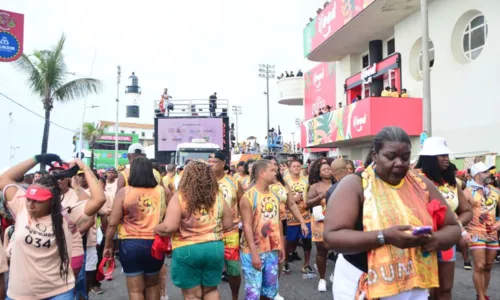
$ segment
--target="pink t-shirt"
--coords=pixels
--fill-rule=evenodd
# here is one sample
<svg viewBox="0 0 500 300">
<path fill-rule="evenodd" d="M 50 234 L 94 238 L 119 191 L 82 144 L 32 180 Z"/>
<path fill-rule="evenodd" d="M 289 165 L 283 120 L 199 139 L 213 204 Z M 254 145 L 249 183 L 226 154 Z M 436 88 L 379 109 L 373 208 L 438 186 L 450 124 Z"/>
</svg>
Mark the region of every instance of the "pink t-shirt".
<svg viewBox="0 0 500 300">
<path fill-rule="evenodd" d="M 78 232 L 78 227 L 74 224 L 68 219 L 67 219 L 70 231 L 72 232 L 73 239 L 72 244 L 72 257 L 76 257 L 80 256 L 84 254 L 83 243 L 82 237 L 79 231 Z M 86 203 L 79 203 L 78 195 L 76 193 L 73 189 L 69 189 L 69 191 L 63 195 L 64 197 L 61 203 L 63 209 L 70 207 L 74 207 L 78 205 L 82 205 L 84 207 Z"/>
<path fill-rule="evenodd" d="M 9 298 L 20 300 L 32 300 L 49 298 L 66 292 L 75 287 L 75 279 L 69 263 L 67 283 L 61 276 L 59 271 L 61 262 L 52 226 L 52 220 L 50 215 L 37 219 L 31 217 L 27 211 L 25 194 L 25 190 L 19 187 L 13 199 L 8 202 L 8 206 L 15 219 L 15 237 L 11 242 L 12 249 L 9 286 L 7 294 Z M 85 202 L 72 208 L 70 212 L 63 211 L 63 227 L 69 260 L 72 256 L 72 249 L 73 237 L 67 221 L 77 225 L 89 219 L 84 213 Z"/>
</svg>

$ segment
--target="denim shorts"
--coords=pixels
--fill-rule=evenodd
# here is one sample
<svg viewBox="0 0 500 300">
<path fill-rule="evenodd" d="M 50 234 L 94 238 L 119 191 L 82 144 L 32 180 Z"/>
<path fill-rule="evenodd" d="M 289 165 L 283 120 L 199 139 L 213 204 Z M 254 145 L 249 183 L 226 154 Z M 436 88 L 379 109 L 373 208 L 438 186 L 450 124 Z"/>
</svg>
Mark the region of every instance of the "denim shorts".
<svg viewBox="0 0 500 300">
<path fill-rule="evenodd" d="M 75 290 L 73 289 L 70 290 L 61 294 L 46 298 L 40 300 L 72 300 L 76 297 L 74 296 Z M 6 297 L 6 300 L 13 300 L 12 298 Z"/>
<path fill-rule="evenodd" d="M 143 274 L 149 276 L 159 273 L 165 260 L 158 260 L 151 255 L 151 250 L 154 239 L 147 240 L 145 239 L 123 239 L 120 244 L 119 255 L 121 264 L 125 275 L 129 277 L 136 276 Z"/>
</svg>

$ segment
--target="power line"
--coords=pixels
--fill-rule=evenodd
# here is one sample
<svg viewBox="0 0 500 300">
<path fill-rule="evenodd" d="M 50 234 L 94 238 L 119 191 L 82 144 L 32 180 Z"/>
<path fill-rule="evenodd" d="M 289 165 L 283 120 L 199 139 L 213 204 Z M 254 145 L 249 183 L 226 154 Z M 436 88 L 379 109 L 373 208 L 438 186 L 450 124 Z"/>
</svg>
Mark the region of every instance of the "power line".
<svg viewBox="0 0 500 300">
<path fill-rule="evenodd" d="M 0 95 L 4 97 L 12 102 L 28 111 L 37 116 L 45 120 L 45 117 L 35 112 L 23 105 L 17 102 L 4 94 L 0 92 Z M 69 131 L 73 133 L 77 132 L 77 130 L 72 130 L 68 128 L 58 124 L 52 121 L 48 121 L 52 124 L 64 130 Z"/>
</svg>

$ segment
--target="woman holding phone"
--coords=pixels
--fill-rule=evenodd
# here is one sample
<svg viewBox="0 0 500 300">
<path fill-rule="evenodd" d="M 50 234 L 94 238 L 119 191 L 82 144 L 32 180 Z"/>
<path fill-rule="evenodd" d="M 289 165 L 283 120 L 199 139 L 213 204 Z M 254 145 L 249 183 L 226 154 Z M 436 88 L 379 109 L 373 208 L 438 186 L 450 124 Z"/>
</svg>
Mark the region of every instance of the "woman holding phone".
<svg viewBox="0 0 500 300">
<path fill-rule="evenodd" d="M 57 179 L 52 174 L 42 177 L 29 186 L 26 190 L 15 184 L 15 179 L 23 175 L 38 164 L 50 165 L 54 162 L 62 163 L 58 155 L 52 154 L 40 154 L 13 167 L 0 176 L 0 188 L 3 192 L 6 202 L 16 221 L 15 226 L 15 238 L 11 243 L 12 252 L 10 268 L 10 277 L 7 295 L 9 299 L 36 299 L 69 300 L 74 298 L 75 277 L 70 269 L 72 254 L 72 233 L 69 223 L 77 225 L 91 218 L 105 203 L 104 193 L 91 170 L 80 160 L 76 160 L 69 165 L 76 165 L 83 170 L 89 184 L 91 195 L 89 201 L 81 201 L 76 206 L 63 207 L 61 203 L 62 192 Z"/>
<path fill-rule="evenodd" d="M 452 211 L 446 208 L 443 223 L 434 224 L 432 215 L 428 212 L 429 204 L 447 208 L 446 203 L 441 194 L 430 180 L 409 171 L 411 152 L 411 144 L 409 136 L 400 127 L 385 127 L 377 134 L 372 143 L 371 152 L 365 164 L 366 168 L 361 175 L 353 174 L 346 177 L 341 181 L 328 202 L 325 220 L 324 240 L 326 247 L 340 253 L 335 268 L 333 288 L 334 298 L 338 300 L 351 299 L 370 299 L 397 296 L 401 299 L 428 300 L 428 290 L 439 286 L 437 255 L 436 251 L 449 249 L 458 242 L 461 236 L 460 228 Z M 437 228 L 430 234 L 417 230 L 412 234 L 413 229 L 424 226 L 432 226 Z M 394 273 L 399 276 L 386 276 L 385 270 L 389 269 L 400 270 Z M 416 272 L 416 276 L 409 276 L 410 272 Z"/>
</svg>

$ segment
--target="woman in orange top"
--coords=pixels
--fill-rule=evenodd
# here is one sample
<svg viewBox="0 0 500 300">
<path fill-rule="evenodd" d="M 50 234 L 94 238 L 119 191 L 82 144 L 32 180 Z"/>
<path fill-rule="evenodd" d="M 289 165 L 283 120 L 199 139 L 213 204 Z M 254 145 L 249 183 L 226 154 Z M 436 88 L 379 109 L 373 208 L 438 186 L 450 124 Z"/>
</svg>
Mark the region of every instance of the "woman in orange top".
<svg viewBox="0 0 500 300">
<path fill-rule="evenodd" d="M 113 238 L 118 228 L 118 237 L 121 241 L 120 246 L 120 260 L 126 277 L 129 299 L 160 299 L 159 274 L 165 260 L 159 260 L 152 256 L 151 249 L 154 239 L 154 227 L 162 221 L 165 211 L 167 192 L 160 186 L 152 171 L 154 165 L 145 157 L 138 157 L 132 161 L 127 186 L 119 190 L 114 201 L 106 233 L 104 257 L 112 258 Z"/>
<path fill-rule="evenodd" d="M 224 263 L 224 254 L 223 231 L 233 228 L 233 218 L 231 210 L 219 190 L 219 186 L 215 175 L 206 163 L 192 160 L 186 167 L 179 186 L 179 192 L 174 195 L 169 203 L 167 210 L 168 217 L 154 229 L 157 233 L 163 236 L 173 234 L 172 241 L 173 251 L 172 255 L 171 270 L 173 284 L 181 289 L 185 299 L 203 299 L 208 300 L 221 299 L 217 288 L 220 282 Z"/>
<path fill-rule="evenodd" d="M 323 292 L 327 292 L 327 283 L 325 279 L 326 267 L 328 250 L 324 246 L 323 240 L 324 220 L 324 216 L 326 209 L 326 193 L 333 183 L 333 179 L 331 170 L 330 163 L 327 159 L 318 159 L 311 164 L 311 169 L 309 175 L 309 189 L 307 197 L 306 206 L 308 208 L 313 208 L 311 221 L 312 239 L 316 246 L 316 263 L 320 277 L 318 285 L 318 291 Z M 316 207 L 321 208 L 320 215 L 315 214 Z"/>
<path fill-rule="evenodd" d="M 461 231 L 454 214 L 448 207 L 442 195 L 430 180 L 409 171 L 411 152 L 411 144 L 409 136 L 400 127 L 385 127 L 377 134 L 372 143 L 371 152 L 366 163 L 366 167 L 361 176 L 355 174 L 349 175 L 342 180 L 328 202 L 325 220 L 324 241 L 327 247 L 341 253 L 336 263 L 333 287 L 334 299 L 374 299 L 395 296 L 399 299 L 428 300 L 428 289 L 439 287 L 437 255 L 435 251 L 450 249 L 461 239 Z M 435 224 L 429 210 L 441 212 L 444 220 Z M 421 226 L 430 226 L 431 231 L 422 230 Z"/>
<path fill-rule="evenodd" d="M 104 193 L 92 172 L 81 160 L 77 160 L 72 164 L 77 164 L 83 171 L 89 183 L 91 198 L 87 201 L 81 201 L 70 207 L 62 207 L 61 202 L 62 193 L 57 179 L 51 175 L 43 176 L 25 190 L 19 186 L 15 185 L 14 179 L 18 178 L 40 163 L 48 166 L 55 161 L 61 163 L 59 156 L 52 154 L 41 154 L 27 160 L 15 166 L 0 176 L 0 188 L 16 221 L 15 226 L 15 237 L 11 242 L 12 252 L 10 270 L 10 277 L 7 295 L 11 299 L 51 299 L 55 298 L 65 300 L 73 299 L 74 295 L 75 278 L 70 268 L 70 263 L 72 256 L 72 234 L 69 224 L 77 225 L 90 219 L 105 203 Z"/>
</svg>

